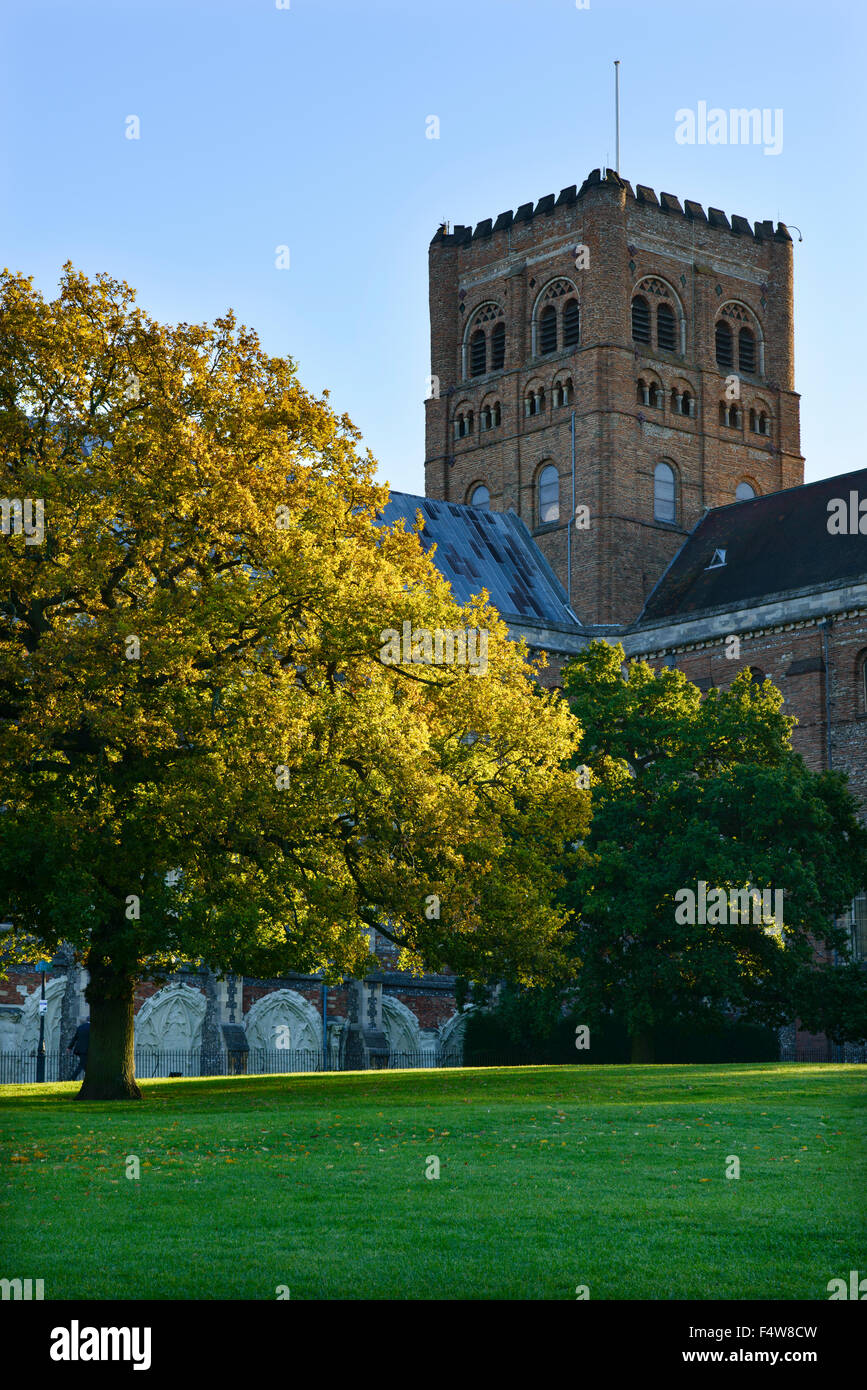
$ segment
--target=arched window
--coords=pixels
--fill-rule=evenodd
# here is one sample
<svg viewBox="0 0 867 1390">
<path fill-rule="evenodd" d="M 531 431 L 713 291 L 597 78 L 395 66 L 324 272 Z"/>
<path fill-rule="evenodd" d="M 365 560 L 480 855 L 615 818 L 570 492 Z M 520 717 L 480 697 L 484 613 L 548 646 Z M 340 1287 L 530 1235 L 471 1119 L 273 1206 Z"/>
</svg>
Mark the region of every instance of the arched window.
<svg viewBox="0 0 867 1390">
<path fill-rule="evenodd" d="M 756 373 L 756 338 L 751 328 L 741 327 L 738 337 L 739 349 L 739 371 L 751 374 Z"/>
<path fill-rule="evenodd" d="M 668 464 L 661 462 L 656 465 L 654 476 L 654 519 L 672 523 L 676 521 L 676 483 L 674 471 Z"/>
<path fill-rule="evenodd" d="M 488 370 L 502 369 L 504 356 L 505 332 L 502 309 L 495 302 L 486 302 L 478 307 L 472 314 L 465 330 L 462 346 L 462 373 L 464 377 L 485 375 Z M 490 332 L 490 354 L 488 350 L 488 336 Z"/>
<path fill-rule="evenodd" d="M 499 401 L 494 403 L 492 410 L 492 427 L 498 427 L 501 423 L 501 406 Z"/>
<path fill-rule="evenodd" d="M 455 439 L 464 438 L 473 433 L 473 412 L 470 410 L 463 410 L 456 415 L 454 422 L 454 435 Z"/>
<path fill-rule="evenodd" d="M 753 485 L 746 481 L 742 481 L 737 484 L 735 495 L 735 500 L 740 501 L 751 500 L 757 495 Z"/>
<path fill-rule="evenodd" d="M 753 682 L 757 684 L 762 684 L 765 679 L 765 674 L 761 669 L 755 666 L 748 667 L 748 670 Z"/>
<path fill-rule="evenodd" d="M 659 349 L 672 351 L 676 351 L 676 320 L 674 312 L 670 305 L 663 302 L 657 306 L 657 345 Z"/>
<path fill-rule="evenodd" d="M 728 428 L 735 429 L 740 429 L 742 424 L 742 416 L 739 408 L 733 404 L 722 402 L 719 407 L 720 419 L 720 424 Z"/>
<path fill-rule="evenodd" d="M 471 493 L 470 502 L 472 506 L 482 509 L 490 509 L 490 495 L 488 487 L 483 484 L 478 484 Z"/>
<path fill-rule="evenodd" d="M 559 475 L 555 466 L 550 464 L 542 468 L 538 477 L 538 516 L 540 525 L 550 524 L 559 520 Z"/>
<path fill-rule="evenodd" d="M 505 325 L 502 320 L 495 323 L 491 335 L 491 371 L 503 370 L 505 358 Z"/>
<path fill-rule="evenodd" d="M 636 295 L 632 301 L 632 337 L 634 341 L 650 344 L 651 340 L 650 323 L 650 314 L 647 300 L 642 295 Z"/>
<path fill-rule="evenodd" d="M 580 314 L 578 300 L 571 297 L 565 304 L 563 310 L 563 347 L 577 346 L 580 340 Z"/>
<path fill-rule="evenodd" d="M 752 407 L 749 412 L 749 427 L 752 432 L 758 432 L 757 417 L 757 412 Z"/>
<path fill-rule="evenodd" d="M 542 311 L 539 318 L 539 351 L 543 354 L 554 353 L 557 349 L 557 315 L 556 310 L 552 305 L 548 305 Z"/>
<path fill-rule="evenodd" d="M 472 335 L 470 341 L 470 375 L 475 376 L 484 375 L 487 367 L 487 342 L 486 335 L 483 329 L 479 328 Z"/>
<path fill-rule="evenodd" d="M 716 343 L 716 356 L 718 365 L 725 368 L 737 367 L 738 371 L 750 375 L 756 375 L 764 372 L 763 348 L 760 324 L 753 311 L 743 304 L 735 301 L 730 301 L 721 307 L 715 329 Z"/>
<path fill-rule="evenodd" d="M 571 403 L 573 390 L 571 376 L 560 380 L 554 384 L 552 395 L 552 403 L 554 407 L 558 407 L 567 405 Z"/>
<path fill-rule="evenodd" d="M 543 412 L 545 408 L 545 393 L 542 387 L 530 389 L 525 396 L 525 416 L 534 416 Z"/>
<path fill-rule="evenodd" d="M 765 412 L 760 412 L 758 419 L 758 433 L 766 436 L 770 433 L 769 426 L 769 418 Z"/>
<path fill-rule="evenodd" d="M 491 427 L 491 410 L 490 406 L 486 405 L 480 409 L 480 431 L 488 431 Z"/>
<path fill-rule="evenodd" d="M 650 406 L 650 394 L 649 389 L 646 383 L 643 379 L 638 379 L 636 387 L 636 398 L 638 403 L 646 406 Z"/>
<path fill-rule="evenodd" d="M 722 367 L 730 369 L 733 365 L 733 337 L 730 325 L 725 320 L 721 319 L 717 321 L 715 332 L 715 347 L 717 364 Z"/>
</svg>

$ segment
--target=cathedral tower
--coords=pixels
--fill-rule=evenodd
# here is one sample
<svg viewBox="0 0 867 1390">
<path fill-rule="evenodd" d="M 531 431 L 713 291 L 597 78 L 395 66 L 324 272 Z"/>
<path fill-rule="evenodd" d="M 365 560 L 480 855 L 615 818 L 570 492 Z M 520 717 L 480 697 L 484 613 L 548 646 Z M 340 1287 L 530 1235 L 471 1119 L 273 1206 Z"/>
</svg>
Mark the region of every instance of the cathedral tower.
<svg viewBox="0 0 867 1390">
<path fill-rule="evenodd" d="M 793 387 L 792 241 L 785 226 L 732 216 L 674 197 L 596 170 L 583 183 L 471 227 L 440 228 L 430 245 L 431 395 L 426 404 L 426 495 L 519 513 L 565 586 L 570 586 L 573 611 L 586 624 L 630 622 L 637 616 L 650 590 L 706 509 L 802 483 L 798 397 Z M 580 525 L 571 525 L 574 421 L 574 497 Z"/>
</svg>

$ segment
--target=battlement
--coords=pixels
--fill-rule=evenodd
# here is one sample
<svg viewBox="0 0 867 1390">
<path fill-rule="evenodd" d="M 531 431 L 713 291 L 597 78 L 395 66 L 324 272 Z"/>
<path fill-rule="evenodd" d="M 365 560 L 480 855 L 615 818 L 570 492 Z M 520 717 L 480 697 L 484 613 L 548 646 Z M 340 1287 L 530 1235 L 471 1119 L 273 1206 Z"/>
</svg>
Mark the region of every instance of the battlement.
<svg viewBox="0 0 867 1390">
<path fill-rule="evenodd" d="M 734 236 L 748 236 L 757 241 L 792 242 L 786 224 L 778 223 L 775 230 L 772 220 L 756 221 L 753 227 L 745 217 L 733 213 L 730 220 L 723 211 L 710 207 L 706 214 L 701 204 L 691 200 L 685 200 L 683 206 L 675 195 L 663 192 L 658 197 L 653 189 L 638 183 L 634 190 L 629 182 L 608 168 L 603 177 L 601 169 L 594 169 L 578 189 L 577 184 L 564 188 L 558 196 L 550 194 L 540 198 L 536 205 L 525 203 L 515 211 L 509 210 L 498 215 L 495 220 L 490 218 L 481 221 L 474 227 L 457 224 L 450 234 L 440 225 L 430 245 L 458 246 L 493 236 L 517 225 L 528 223 L 539 217 L 552 214 L 555 209 L 575 205 L 592 189 L 608 187 L 625 190 L 627 198 L 639 206 L 656 209 L 664 216 L 677 216 L 728 232 Z"/>
</svg>

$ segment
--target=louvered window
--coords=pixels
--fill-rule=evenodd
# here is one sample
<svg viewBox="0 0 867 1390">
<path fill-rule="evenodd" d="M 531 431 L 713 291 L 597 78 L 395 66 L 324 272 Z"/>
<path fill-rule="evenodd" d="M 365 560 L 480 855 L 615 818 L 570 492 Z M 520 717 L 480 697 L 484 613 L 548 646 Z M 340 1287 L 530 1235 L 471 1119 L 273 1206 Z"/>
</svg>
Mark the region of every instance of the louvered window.
<svg viewBox="0 0 867 1390">
<path fill-rule="evenodd" d="M 542 312 L 539 319 L 540 353 L 545 354 L 555 352 L 557 348 L 557 315 L 554 306 L 547 306 Z"/>
<path fill-rule="evenodd" d="M 715 336 L 716 362 L 719 366 L 730 369 L 733 365 L 733 340 L 731 328 L 728 323 L 723 320 L 719 320 L 716 325 Z"/>
<path fill-rule="evenodd" d="M 646 299 L 641 296 L 636 296 L 632 302 L 632 337 L 634 341 L 650 344 L 651 339 L 649 306 Z"/>
<path fill-rule="evenodd" d="M 578 301 L 574 299 L 569 299 L 564 306 L 563 313 L 563 339 L 564 347 L 574 346 L 579 343 L 580 335 L 580 318 Z"/>
<path fill-rule="evenodd" d="M 485 375 L 487 352 L 486 336 L 484 330 L 478 329 L 472 336 L 470 346 L 470 371 L 472 376 Z"/>
<path fill-rule="evenodd" d="M 739 332 L 739 370 L 746 373 L 756 373 L 756 340 L 751 328 L 741 328 Z"/>
<path fill-rule="evenodd" d="M 676 350 L 676 321 L 674 313 L 670 305 L 661 302 L 657 309 L 657 345 L 659 349 L 672 351 Z"/>
<path fill-rule="evenodd" d="M 503 370 L 505 358 L 505 324 L 501 321 L 494 324 L 491 336 L 491 371 Z"/>
</svg>

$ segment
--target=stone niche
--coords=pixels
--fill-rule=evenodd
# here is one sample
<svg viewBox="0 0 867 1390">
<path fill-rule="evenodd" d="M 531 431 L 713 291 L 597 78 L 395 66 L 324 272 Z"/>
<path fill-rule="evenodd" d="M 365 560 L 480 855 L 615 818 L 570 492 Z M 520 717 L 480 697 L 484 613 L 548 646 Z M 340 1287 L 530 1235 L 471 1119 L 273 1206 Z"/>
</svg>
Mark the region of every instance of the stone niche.
<svg viewBox="0 0 867 1390">
<path fill-rule="evenodd" d="M 27 992 L 22 986 L 19 991 L 22 996 L 20 1005 L 0 1005 L 0 1082 L 9 1083 L 34 1079 L 32 1059 L 36 1057 L 39 1042 L 40 1020 L 40 985 Z M 63 1059 L 60 1055 L 61 1041 L 62 1006 L 67 982 L 66 975 L 46 974 L 45 990 L 47 1007 L 44 1016 L 44 1042 L 46 1053 L 46 1065 L 45 1076 L 47 1081 L 63 1079 Z"/>
<path fill-rule="evenodd" d="M 298 992 L 286 988 L 274 990 L 257 1000 L 248 1011 L 244 1023 L 249 1049 L 249 1070 L 288 1071 L 303 1069 L 315 1070 L 321 1067 L 322 1045 L 322 1025 L 320 1012 Z"/>
<path fill-rule="evenodd" d="M 137 1070 L 141 1076 L 157 1075 L 162 1076 L 175 1072 L 190 1076 L 199 1075 L 200 1071 L 203 1020 L 207 1006 L 205 996 L 201 991 L 183 983 L 171 983 L 144 1001 L 135 1019 L 135 1045 L 137 1057 Z"/>
</svg>

